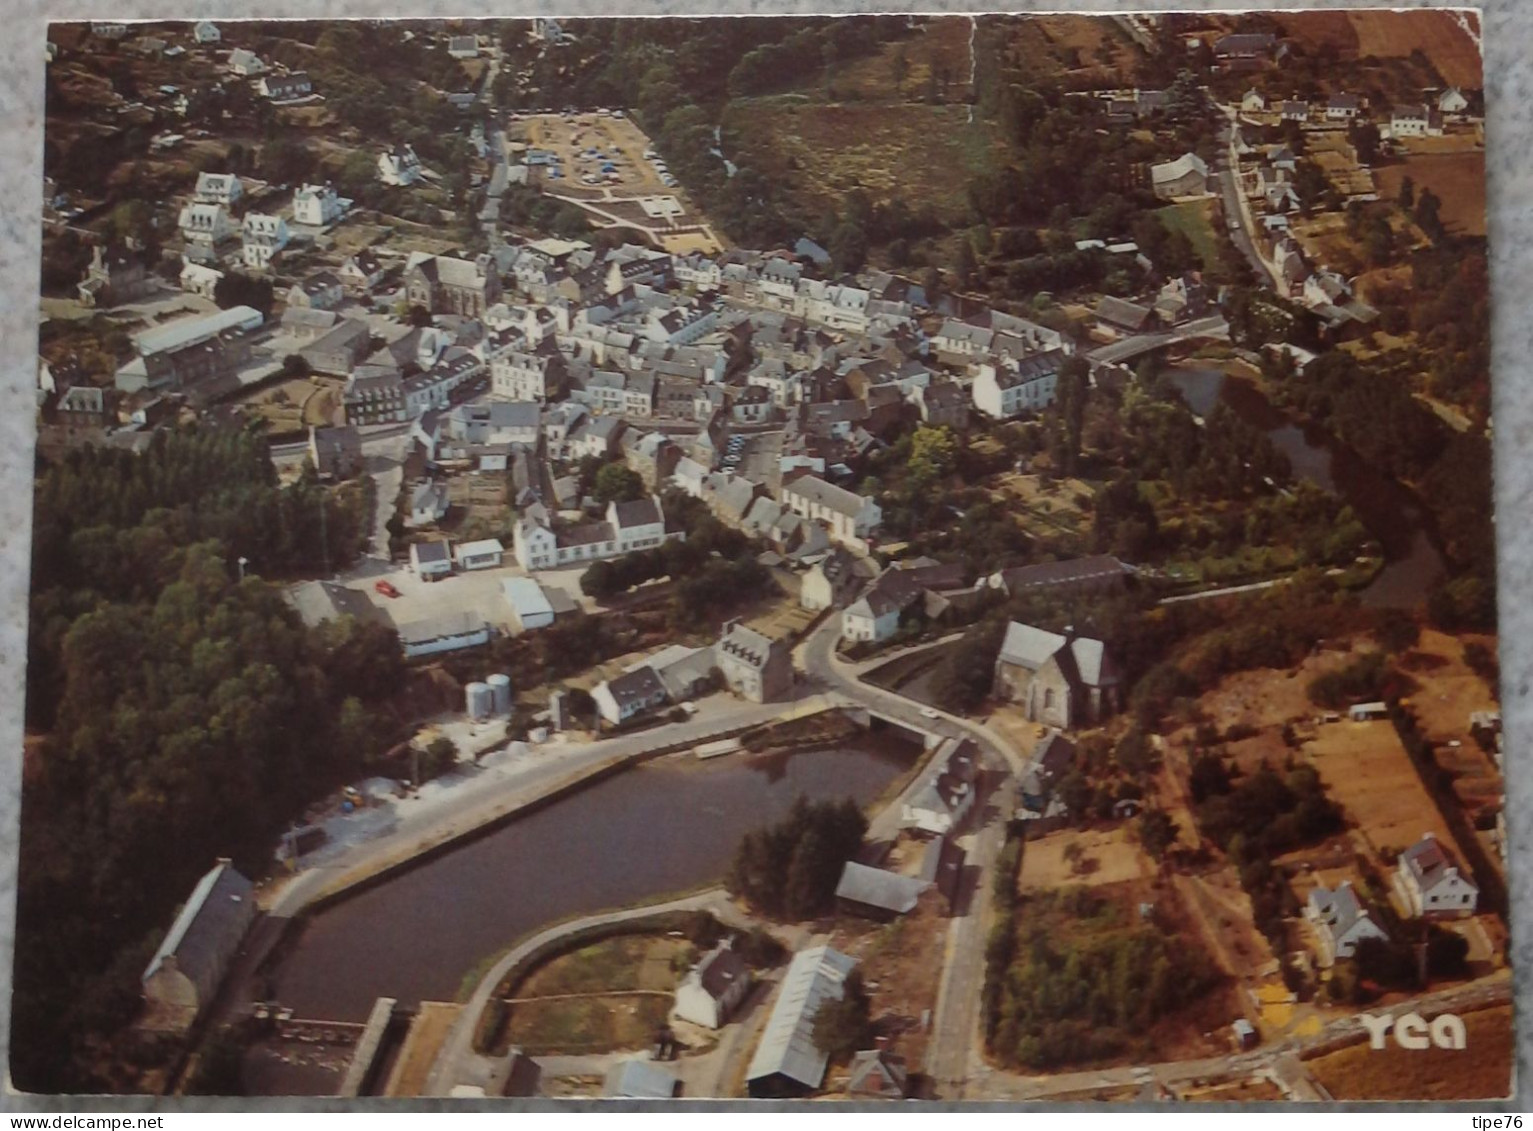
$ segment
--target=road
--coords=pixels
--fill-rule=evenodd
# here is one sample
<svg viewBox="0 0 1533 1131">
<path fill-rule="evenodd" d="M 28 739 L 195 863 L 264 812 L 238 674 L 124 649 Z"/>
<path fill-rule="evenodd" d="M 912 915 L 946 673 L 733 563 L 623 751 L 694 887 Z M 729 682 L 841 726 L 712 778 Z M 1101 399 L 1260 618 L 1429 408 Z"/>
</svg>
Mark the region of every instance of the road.
<svg viewBox="0 0 1533 1131">
<path fill-rule="evenodd" d="M 1218 136 L 1221 148 L 1217 164 L 1228 234 L 1235 245 L 1246 258 L 1258 280 L 1271 283 L 1281 289 L 1281 282 L 1257 250 L 1255 221 L 1239 182 L 1238 157 L 1234 149 L 1235 125 L 1235 111 L 1231 108 L 1219 128 Z M 1227 225 L 1231 219 L 1238 220 L 1238 226 L 1231 228 Z"/>
<path fill-rule="evenodd" d="M 1005 825 L 1010 816 L 1014 793 L 1003 785 L 994 790 L 982 813 L 967 862 L 979 870 L 980 879 L 968 908 L 951 920 L 925 1067 L 941 1099 L 961 1098 L 976 1061 L 984 971 L 984 944 L 990 904 L 989 877 L 1004 841 Z M 981 752 L 982 764 L 1006 777 L 1020 778 L 1026 769 L 1026 757 L 988 727 L 940 711 L 936 720 L 922 712 L 932 710 L 896 693 L 865 684 L 857 678 L 857 667 L 841 660 L 835 653 L 841 618 L 832 615 L 799 647 L 795 658 L 808 676 L 832 691 L 898 721 L 932 731 L 972 738 Z"/>
<path fill-rule="evenodd" d="M 1086 358 L 1097 365 L 1123 362 L 1137 356 L 1175 343 L 1201 338 L 1228 338 L 1228 324 L 1221 313 L 1189 322 L 1172 330 L 1154 333 L 1136 334 L 1088 352 Z"/>
<path fill-rule="evenodd" d="M 722 888 L 715 888 L 665 903 L 602 913 L 550 927 L 529 937 L 509 951 L 486 973 L 457 1017 L 428 1076 L 423 1094 L 427 1096 L 448 1096 L 455 1085 L 467 1076 L 484 1074 L 486 1058 L 474 1052 L 472 1047 L 479 1020 L 496 988 L 510 970 L 543 947 L 575 932 L 607 924 L 620 923 L 672 911 L 706 910 L 732 926 L 749 927 L 752 921 L 742 916 Z"/>
</svg>

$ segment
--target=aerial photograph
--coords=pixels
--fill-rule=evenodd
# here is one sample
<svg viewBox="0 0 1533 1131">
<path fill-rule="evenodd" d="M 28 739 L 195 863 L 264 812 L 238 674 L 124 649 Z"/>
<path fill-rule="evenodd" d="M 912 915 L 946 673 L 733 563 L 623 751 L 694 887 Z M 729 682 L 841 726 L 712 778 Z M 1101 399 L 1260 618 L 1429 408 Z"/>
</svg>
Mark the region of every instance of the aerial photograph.
<svg viewBox="0 0 1533 1131">
<path fill-rule="evenodd" d="M 1174 1103 L 1476 1100 L 1509 1095 L 1514 1052 L 1497 625 L 1481 24 L 1472 10 L 1302 12 L 52 23 L 47 35 L 30 595 L 10 1081 L 22 1093 L 184 1096 Z"/>
</svg>

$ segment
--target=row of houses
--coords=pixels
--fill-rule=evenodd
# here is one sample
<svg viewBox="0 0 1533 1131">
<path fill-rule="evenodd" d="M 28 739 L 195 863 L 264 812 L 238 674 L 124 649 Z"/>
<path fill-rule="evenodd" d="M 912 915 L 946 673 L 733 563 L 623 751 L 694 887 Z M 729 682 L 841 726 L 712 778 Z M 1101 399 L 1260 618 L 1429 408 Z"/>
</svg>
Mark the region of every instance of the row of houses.
<svg viewBox="0 0 1533 1131">
<path fill-rule="evenodd" d="M 790 643 L 784 639 L 773 639 L 737 620 L 728 622 L 715 645 L 693 649 L 676 644 L 627 669 L 623 674 L 598 684 L 591 692 L 603 722 L 617 727 L 668 704 L 685 702 L 719 684 L 754 703 L 778 702 L 790 696 L 794 680 Z"/>
</svg>

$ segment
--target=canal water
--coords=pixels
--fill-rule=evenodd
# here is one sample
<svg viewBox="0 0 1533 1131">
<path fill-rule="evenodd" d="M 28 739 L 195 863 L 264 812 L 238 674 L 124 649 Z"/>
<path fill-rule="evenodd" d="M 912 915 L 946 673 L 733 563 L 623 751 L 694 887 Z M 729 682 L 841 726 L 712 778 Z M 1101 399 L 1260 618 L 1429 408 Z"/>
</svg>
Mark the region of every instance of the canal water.
<svg viewBox="0 0 1533 1131">
<path fill-rule="evenodd" d="M 1431 587 L 1445 572 L 1443 559 L 1433 540 L 1429 515 L 1406 487 L 1362 461 L 1355 451 L 1317 427 L 1296 424 L 1271 404 L 1256 386 L 1209 368 L 1173 367 L 1163 371 L 1195 414 L 1205 418 L 1221 401 L 1248 423 L 1264 431 L 1278 449 L 1289 457 L 1295 477 L 1308 480 L 1344 498 L 1384 550 L 1385 566 L 1360 596 L 1365 604 L 1375 606 L 1410 606 L 1424 601 Z"/>
<path fill-rule="evenodd" d="M 362 1021 L 378 996 L 393 996 L 406 1005 L 426 1000 L 453 1000 L 464 977 L 486 957 L 553 921 L 632 904 L 722 879 L 735 848 L 746 832 L 771 823 L 787 812 L 795 798 L 873 800 L 919 756 L 920 746 L 887 730 L 877 730 L 839 748 L 757 755 L 741 753 L 697 763 L 690 755 L 666 758 L 616 775 L 317 914 L 275 971 L 277 999 L 300 1017 Z"/>
</svg>

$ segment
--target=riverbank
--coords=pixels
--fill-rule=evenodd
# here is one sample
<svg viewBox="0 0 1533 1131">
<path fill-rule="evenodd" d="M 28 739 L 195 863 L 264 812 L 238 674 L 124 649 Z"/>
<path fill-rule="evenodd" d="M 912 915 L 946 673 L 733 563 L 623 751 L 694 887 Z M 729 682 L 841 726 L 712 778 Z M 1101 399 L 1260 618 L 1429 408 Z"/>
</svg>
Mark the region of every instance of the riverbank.
<svg viewBox="0 0 1533 1131">
<path fill-rule="evenodd" d="M 1277 449 L 1287 456 L 1296 479 L 1307 480 L 1344 500 L 1382 549 L 1384 561 L 1371 580 L 1359 590 L 1364 605 L 1410 607 L 1423 603 L 1435 583 L 1448 572 L 1435 518 L 1411 485 L 1379 472 L 1317 422 L 1295 416 L 1274 403 L 1262 378 L 1238 358 L 1216 361 L 1191 359 L 1167 367 L 1164 371 L 1196 415 L 1206 417 L 1221 402 L 1247 423 L 1263 431 Z"/>
</svg>

